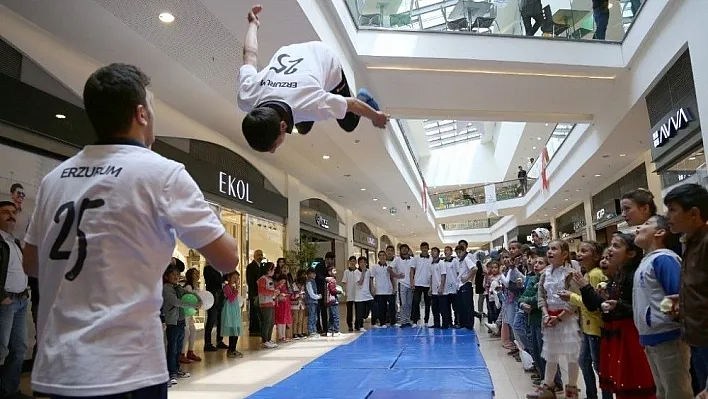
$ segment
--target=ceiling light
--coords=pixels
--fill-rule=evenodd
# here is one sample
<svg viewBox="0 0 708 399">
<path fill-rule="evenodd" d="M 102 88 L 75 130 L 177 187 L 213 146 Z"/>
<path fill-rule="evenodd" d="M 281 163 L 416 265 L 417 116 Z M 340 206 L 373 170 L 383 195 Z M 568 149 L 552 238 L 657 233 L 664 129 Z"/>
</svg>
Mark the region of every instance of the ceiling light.
<svg viewBox="0 0 708 399">
<path fill-rule="evenodd" d="M 569 199 L 567 198 L 564 199 L 565 201 L 569 201 Z"/>
<path fill-rule="evenodd" d="M 330 158 L 330 156 L 325 154 L 325 155 L 322 156 L 322 159 L 327 160 L 331 159 Z"/>
<path fill-rule="evenodd" d="M 385 206 L 383 206 L 382 209 L 385 210 L 388 208 Z"/>
<path fill-rule="evenodd" d="M 580 189 L 576 189 L 577 192 L 580 192 L 582 190 Z"/>
<path fill-rule="evenodd" d="M 542 140 L 542 137 L 537 137 L 537 141 L 538 139 L 539 141 Z"/>
<path fill-rule="evenodd" d="M 596 174 L 593 176 L 597 177 L 601 177 L 601 175 L 600 174 Z"/>
<path fill-rule="evenodd" d="M 544 214 L 544 217 L 548 217 L 548 214 Z"/>
<path fill-rule="evenodd" d="M 625 157 L 627 155 L 623 153 L 618 155 L 621 157 Z"/>
<path fill-rule="evenodd" d="M 378 201 L 378 198 L 373 198 L 373 201 Z"/>
<path fill-rule="evenodd" d="M 575 74 L 547 73 L 526 72 L 506 71 L 499 71 L 498 69 L 490 70 L 451 69 L 437 68 L 423 68 L 415 67 L 393 66 L 368 66 L 365 68 L 372 70 L 406 71 L 445 73 L 464 73 L 471 74 L 494 75 L 528 76 L 535 77 L 571 78 L 576 78 L 606 80 L 613 80 L 617 77 L 614 75 L 597 75 Z"/>
<path fill-rule="evenodd" d="M 697 158 L 695 157 L 690 157 L 687 159 L 691 160 L 695 160 Z"/>
<path fill-rule="evenodd" d="M 534 146 L 534 147 L 531 148 L 534 150 L 536 150 L 538 148 Z"/>
<path fill-rule="evenodd" d="M 60 119 L 64 119 L 67 117 L 63 114 L 57 114 L 56 113 L 55 118 Z"/>
<path fill-rule="evenodd" d="M 359 190 L 363 191 L 366 191 L 366 188 L 362 188 Z"/>
<path fill-rule="evenodd" d="M 160 13 L 158 17 L 160 21 L 167 24 L 172 23 L 175 19 L 174 15 L 168 12 L 162 12 L 164 13 Z"/>
</svg>

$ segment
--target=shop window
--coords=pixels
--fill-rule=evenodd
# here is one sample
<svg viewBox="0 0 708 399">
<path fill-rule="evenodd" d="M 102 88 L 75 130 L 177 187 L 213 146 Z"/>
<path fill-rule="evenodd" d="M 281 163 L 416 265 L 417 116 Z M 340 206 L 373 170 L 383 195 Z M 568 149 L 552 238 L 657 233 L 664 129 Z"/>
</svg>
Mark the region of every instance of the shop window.
<svg viewBox="0 0 708 399">
<path fill-rule="evenodd" d="M 254 252 L 259 249 L 263 251 L 265 260 L 276 263 L 277 259 L 284 256 L 284 247 L 285 225 L 262 218 L 253 216 L 249 216 L 249 230 L 248 235 L 249 239 L 248 258 L 248 263 L 252 257 Z"/>
<path fill-rule="evenodd" d="M 706 168 L 706 159 L 705 154 L 701 145 L 689 153 L 689 155 L 679 160 L 677 163 L 660 173 L 663 188 L 667 190 L 675 185 L 689 183 L 696 183 L 708 188 L 708 171 Z"/>
</svg>

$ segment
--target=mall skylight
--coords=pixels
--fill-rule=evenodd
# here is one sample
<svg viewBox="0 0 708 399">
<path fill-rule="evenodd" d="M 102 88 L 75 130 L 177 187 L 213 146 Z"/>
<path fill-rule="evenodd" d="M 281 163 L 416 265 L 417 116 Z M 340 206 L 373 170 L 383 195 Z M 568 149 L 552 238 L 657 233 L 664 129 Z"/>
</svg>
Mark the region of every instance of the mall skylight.
<svg viewBox="0 0 708 399">
<path fill-rule="evenodd" d="M 452 120 L 424 120 L 423 122 L 426 139 L 428 145 L 431 150 L 438 149 L 453 145 L 480 139 L 481 135 L 472 122 Z"/>
</svg>

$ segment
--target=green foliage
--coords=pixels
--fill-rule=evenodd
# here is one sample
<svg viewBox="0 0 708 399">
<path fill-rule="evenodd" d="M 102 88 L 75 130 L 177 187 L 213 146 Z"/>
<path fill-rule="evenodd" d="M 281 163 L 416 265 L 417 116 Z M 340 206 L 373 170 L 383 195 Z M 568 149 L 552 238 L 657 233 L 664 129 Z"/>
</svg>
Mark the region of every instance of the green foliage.
<svg viewBox="0 0 708 399">
<path fill-rule="evenodd" d="M 310 239 L 306 237 L 304 237 L 295 240 L 295 249 L 288 250 L 284 250 L 284 256 L 289 264 L 294 265 L 296 269 L 307 269 L 316 258 L 317 248 L 314 242 Z"/>
</svg>

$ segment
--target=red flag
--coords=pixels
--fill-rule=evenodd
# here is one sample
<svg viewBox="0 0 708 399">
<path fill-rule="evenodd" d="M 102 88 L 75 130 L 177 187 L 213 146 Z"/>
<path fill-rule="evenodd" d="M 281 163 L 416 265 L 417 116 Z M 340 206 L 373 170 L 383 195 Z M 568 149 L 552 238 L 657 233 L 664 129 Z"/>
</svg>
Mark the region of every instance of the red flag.
<svg viewBox="0 0 708 399">
<path fill-rule="evenodd" d="M 422 208 L 425 215 L 427 212 L 427 206 L 428 198 L 427 185 L 424 181 L 423 183 L 422 192 Z"/>
<path fill-rule="evenodd" d="M 546 169 L 548 165 L 549 159 L 548 150 L 544 147 L 541 154 L 542 160 L 541 158 L 542 163 L 541 166 L 542 170 L 541 173 L 542 183 L 542 187 L 544 191 L 548 191 L 549 187 L 549 182 L 547 176 Z"/>
</svg>

